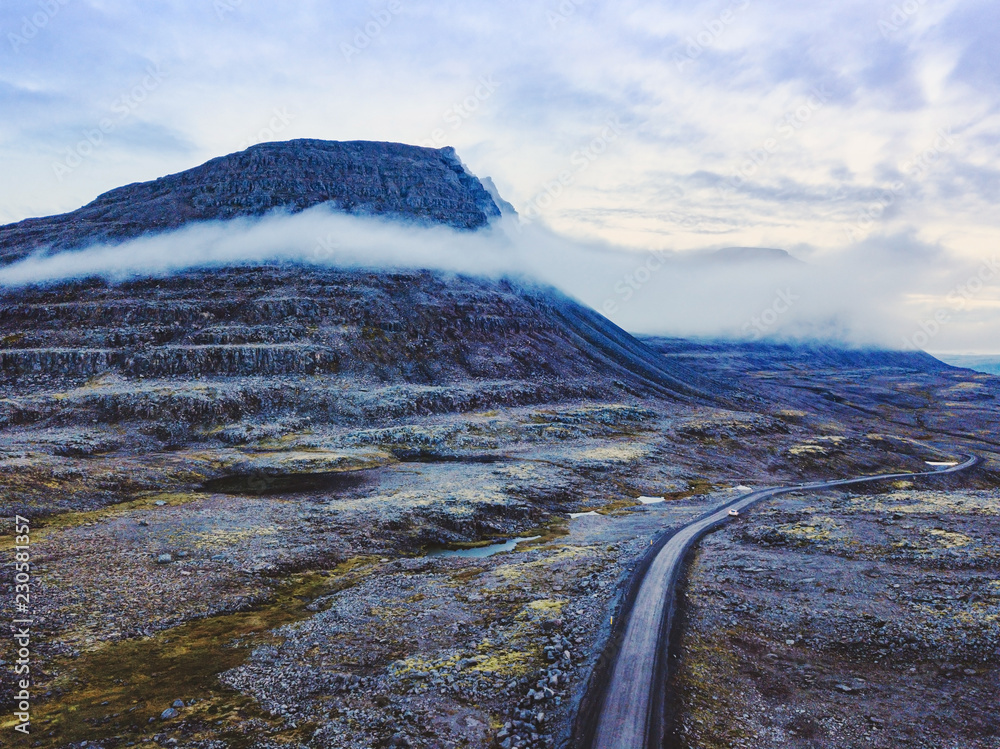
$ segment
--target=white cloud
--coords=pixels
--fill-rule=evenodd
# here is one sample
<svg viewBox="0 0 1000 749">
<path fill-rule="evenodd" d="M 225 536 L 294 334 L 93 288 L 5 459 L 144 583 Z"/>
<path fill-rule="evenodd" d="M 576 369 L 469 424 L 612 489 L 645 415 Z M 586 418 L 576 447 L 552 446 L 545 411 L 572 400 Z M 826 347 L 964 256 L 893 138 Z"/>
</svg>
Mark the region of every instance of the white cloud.
<svg viewBox="0 0 1000 749">
<path fill-rule="evenodd" d="M 554 286 L 598 310 L 623 327 L 634 332 L 688 336 L 818 338 L 851 343 L 925 347 L 922 336 L 943 310 L 948 320 L 939 321 L 928 341 L 938 350 L 968 349 L 974 337 L 1000 349 L 1000 328 L 987 320 L 1000 297 L 1000 260 L 988 266 L 958 265 L 938 247 L 923 245 L 908 235 L 867 242 L 852 251 L 810 258 L 810 262 L 723 262 L 703 253 L 636 252 L 604 243 L 575 241 L 536 224 L 523 225 L 506 220 L 483 232 L 465 232 L 334 213 L 321 206 L 296 215 L 276 214 L 261 219 L 202 223 L 116 245 L 97 245 L 79 251 L 35 255 L 0 270 L 0 286 L 11 288 L 97 276 L 119 281 L 138 276 L 167 275 L 189 269 L 223 265 L 286 262 L 332 267 L 427 269 L 480 276 L 506 277 Z"/>
</svg>

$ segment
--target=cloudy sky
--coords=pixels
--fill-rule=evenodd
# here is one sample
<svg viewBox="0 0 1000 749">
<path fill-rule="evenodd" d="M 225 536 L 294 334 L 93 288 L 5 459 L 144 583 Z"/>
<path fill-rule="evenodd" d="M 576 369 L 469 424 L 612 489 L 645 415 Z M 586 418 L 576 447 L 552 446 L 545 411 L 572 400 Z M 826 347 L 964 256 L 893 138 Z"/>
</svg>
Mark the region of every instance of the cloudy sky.
<svg viewBox="0 0 1000 749">
<path fill-rule="evenodd" d="M 523 215 L 564 235 L 633 251 L 639 268 L 647 251 L 750 246 L 781 247 L 819 268 L 833 262 L 841 275 L 868 277 L 867 294 L 884 287 L 893 314 L 913 336 L 938 316 L 943 321 L 925 346 L 933 350 L 1000 352 L 1000 213 L 994 208 L 1000 188 L 1000 4 L 989 0 L 841 0 L 729 0 L 702 2 L 579 0 L 266 2 L 262 0 L 4 0 L 0 10 L 0 223 L 74 209 L 113 187 L 182 170 L 260 141 L 297 138 L 370 139 L 455 147 L 474 173 L 491 177 Z M 771 284 L 755 304 L 764 311 L 778 290 Z"/>
</svg>

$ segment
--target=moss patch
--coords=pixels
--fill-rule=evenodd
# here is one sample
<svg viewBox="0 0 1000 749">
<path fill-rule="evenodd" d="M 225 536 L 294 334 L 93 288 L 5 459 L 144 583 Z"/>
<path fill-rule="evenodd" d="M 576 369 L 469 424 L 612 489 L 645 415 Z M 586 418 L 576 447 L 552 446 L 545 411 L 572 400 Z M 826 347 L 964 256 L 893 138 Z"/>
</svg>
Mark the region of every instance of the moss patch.
<svg viewBox="0 0 1000 749">
<path fill-rule="evenodd" d="M 689 479 L 687 489 L 680 491 L 666 492 L 661 495 L 667 501 L 675 501 L 689 498 L 695 496 L 708 495 L 716 490 L 715 485 L 704 479 Z"/>
<path fill-rule="evenodd" d="M 965 534 L 938 529 L 933 529 L 927 532 L 944 548 L 959 548 L 971 545 L 973 543 L 973 539 Z"/>
<path fill-rule="evenodd" d="M 454 573 L 449 578 L 455 583 L 463 585 L 478 577 L 487 571 L 487 568 L 483 567 L 469 567 L 469 568 L 458 571 Z"/>
<path fill-rule="evenodd" d="M 696 634 L 685 635 L 684 657 L 677 678 L 677 685 L 686 725 L 690 732 L 685 735 L 684 746 L 705 749 L 727 749 L 738 744 L 747 737 L 747 732 L 733 716 L 746 709 L 744 696 L 740 693 L 739 677 L 740 663 L 728 638 L 733 638 L 735 632 L 723 633 L 715 640 L 708 640 Z"/>
<path fill-rule="evenodd" d="M 554 619 L 559 617 L 567 602 L 564 600 L 543 599 L 530 602 L 527 607 L 547 619 Z"/>
<path fill-rule="evenodd" d="M 529 541 L 519 542 L 517 549 L 523 550 L 551 543 L 558 539 L 569 535 L 569 521 L 564 518 L 557 518 L 549 522 L 526 531 L 521 535 L 525 537 L 539 536 L 539 537 Z"/>
<path fill-rule="evenodd" d="M 139 510 L 155 510 L 162 506 L 176 507 L 207 498 L 208 494 L 192 492 L 181 492 L 177 493 L 152 493 L 133 500 L 109 505 L 96 510 L 61 513 L 42 518 L 33 519 L 31 528 L 34 543 L 50 533 L 94 524 Z M 15 538 L 11 535 L 0 536 L 0 550 L 13 548 Z M 156 502 L 165 502 L 165 505 L 157 505 Z"/>
<path fill-rule="evenodd" d="M 473 666 L 473 670 L 485 673 L 495 673 L 505 677 L 517 677 L 522 676 L 533 670 L 537 665 L 538 651 L 525 651 L 517 650 L 497 652 L 493 652 L 489 645 L 481 646 L 478 651 L 486 655 L 480 655 L 477 665 Z"/>
<path fill-rule="evenodd" d="M 277 585 L 273 598 L 250 610 L 193 621 L 149 638 L 117 642 L 74 658 L 60 659 L 48 665 L 47 672 L 58 674 L 46 687 L 56 695 L 37 705 L 34 717 L 36 735 L 45 736 L 46 745 L 54 746 L 113 737 L 147 742 L 154 733 L 183 727 L 186 736 L 206 733 L 232 747 L 247 747 L 260 739 L 260 732 L 296 735 L 307 727 L 285 731 L 279 721 L 262 712 L 251 698 L 220 685 L 218 674 L 242 664 L 254 648 L 274 638 L 271 630 L 311 616 L 306 607 L 311 600 L 356 585 L 369 571 L 372 559 L 357 557 L 328 572 L 299 574 Z M 162 722 L 158 716 L 176 699 L 197 700 L 195 705 L 182 709 L 180 717 Z M 249 721 L 256 727 L 250 733 L 243 733 Z"/>
</svg>

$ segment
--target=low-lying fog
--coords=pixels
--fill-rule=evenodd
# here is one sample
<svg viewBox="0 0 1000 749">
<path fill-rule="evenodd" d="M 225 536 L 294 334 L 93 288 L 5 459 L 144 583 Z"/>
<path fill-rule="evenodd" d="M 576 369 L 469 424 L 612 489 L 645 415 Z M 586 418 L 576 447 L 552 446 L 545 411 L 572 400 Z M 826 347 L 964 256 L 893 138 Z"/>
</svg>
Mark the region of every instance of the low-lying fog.
<svg viewBox="0 0 1000 749">
<path fill-rule="evenodd" d="M 631 332 L 682 336 L 789 339 L 806 338 L 945 351 L 1000 351 L 1000 323 L 998 319 L 1000 266 L 996 259 L 976 265 L 959 262 L 906 238 L 872 242 L 802 262 L 775 252 L 736 252 L 710 253 L 638 252 L 562 237 L 537 224 L 523 224 L 509 218 L 485 231 L 472 233 L 341 214 L 319 207 L 294 215 L 276 214 L 261 219 L 203 223 L 118 244 L 95 245 L 79 251 L 35 255 L 0 270 L 0 285 L 11 288 L 95 276 L 116 280 L 152 275 L 165 275 L 196 267 L 278 261 L 340 267 L 427 269 L 492 277 L 504 276 L 551 285 L 598 310 Z"/>
</svg>

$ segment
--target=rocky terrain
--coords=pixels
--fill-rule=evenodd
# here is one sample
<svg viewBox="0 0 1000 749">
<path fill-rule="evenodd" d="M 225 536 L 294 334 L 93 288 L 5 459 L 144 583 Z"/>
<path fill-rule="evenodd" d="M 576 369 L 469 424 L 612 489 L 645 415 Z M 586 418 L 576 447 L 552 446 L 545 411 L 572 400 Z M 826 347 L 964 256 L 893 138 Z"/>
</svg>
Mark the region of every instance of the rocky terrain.
<svg viewBox="0 0 1000 749">
<path fill-rule="evenodd" d="M 40 700 L 34 746 L 97 746 L 565 746 L 626 580 L 653 538 L 747 487 L 886 470 L 924 470 L 926 460 L 945 460 L 959 447 L 978 450 L 990 461 L 971 480 L 988 499 L 998 463 L 974 433 L 995 430 L 996 383 L 984 375 L 944 368 L 847 366 L 810 373 L 809 386 L 847 394 L 870 382 L 876 398 L 847 404 L 806 390 L 792 401 L 768 403 L 749 389 L 741 398 L 761 403 L 752 411 L 669 390 L 670 364 L 659 383 L 598 347 L 558 345 L 570 335 L 561 315 L 545 318 L 531 292 L 508 288 L 502 337 L 485 324 L 466 323 L 467 335 L 448 337 L 438 326 L 456 319 L 407 303 L 391 306 L 396 290 L 363 308 L 383 320 L 376 334 L 324 310 L 310 319 L 302 285 L 341 281 L 378 299 L 377 289 L 433 288 L 435 305 L 459 288 L 480 295 L 478 310 L 489 310 L 483 284 L 424 276 L 397 279 L 302 275 L 290 269 L 261 269 L 245 286 L 259 301 L 232 302 L 240 272 L 223 278 L 231 307 L 204 292 L 221 277 L 196 276 L 112 288 L 76 285 L 9 300 L 6 336 L 24 335 L 3 356 L 33 356 L 46 341 L 78 350 L 81 334 L 108 347 L 105 359 L 39 357 L 7 370 L 1 472 L 5 504 L 34 518 Z M 297 313 L 256 331 L 259 338 L 317 336 L 318 350 L 339 351 L 336 367 L 314 366 L 314 360 L 205 356 L 203 341 L 231 335 L 247 347 L 248 327 L 261 308 Z M 798 551 L 792 517 L 750 537 L 775 558 L 742 565 L 763 569 Z M 447 545 L 520 537 L 540 537 L 488 558 L 427 555 Z M 890 393 L 925 393 L 922 410 L 890 405 L 881 421 L 868 415 Z M 405 344 L 416 339 L 440 353 L 429 372 L 410 366 Z M 135 343 L 172 315 L 188 320 L 158 345 Z M 918 424 L 948 422 L 970 437 L 953 439 Z M 993 636 L 989 618 L 979 618 L 966 631 L 980 639 Z M 822 534 L 828 526 L 808 515 L 798 524 Z M 768 613 L 804 616 L 812 602 Z M 57 313 L 92 320 L 88 326 L 60 323 Z M 936 564 L 966 565 L 959 556 L 936 556 Z M 749 703 L 741 711 L 760 721 L 761 706 Z M 778 379 L 784 365 L 752 379 Z M 396 322 L 435 320 L 418 330 Z M 645 506 L 639 496 L 665 497 L 667 501 Z M 713 627 L 698 623 L 689 630 L 711 636 Z M 506 354 L 533 346 L 531 358 Z M 53 322 L 26 326 L 45 312 Z M 701 721 L 694 702 L 683 714 Z M 341 292 L 315 297 L 351 301 Z M 950 677 L 966 681 L 965 664 Z M 709 370 L 691 377 L 706 386 Z M 951 402 L 951 393 L 980 395 Z M 932 658 L 959 659 L 945 649 Z M 723 549 L 718 564 L 734 563 Z"/>
<path fill-rule="evenodd" d="M 677 654 L 682 665 L 677 680 L 679 703 L 675 747 L 966 747 L 974 749 L 1000 746 L 1000 720 L 992 707 L 1000 686 L 1000 620 L 1000 582 L 997 578 L 1000 492 L 990 491 L 931 491 L 902 486 L 868 494 L 828 493 L 785 497 L 706 541 L 692 566 L 683 635 Z"/>
<path fill-rule="evenodd" d="M 548 289 L 426 272 L 369 272 L 266 266 L 211 270 L 117 284 L 95 280 L 6 291 L 0 299 L 0 552 L 12 554 L 14 512 L 31 518 L 34 707 L 30 737 L 14 736 L 9 713 L 0 717 L 4 745 L 50 747 L 490 747 L 566 747 L 630 577 L 657 536 L 754 487 L 891 471 L 916 472 L 969 451 L 985 458 L 975 471 L 927 485 L 874 486 L 870 493 L 798 495 L 772 501 L 705 542 L 693 568 L 674 686 L 677 746 L 997 746 L 994 718 L 972 708 L 997 688 L 995 517 L 1000 483 L 997 401 L 1000 381 L 917 354 L 632 338 L 602 317 Z M 13 610 L 12 566 L 4 565 L 0 606 Z M 45 235 L 60 242 L 86 224 L 73 220 Z M 14 682 L 0 678 L 0 703 L 11 705 Z M 9 668 L 14 642 L 3 638 L 0 659 Z M 308 191 L 295 180 L 268 193 Z M 140 190 L 127 208 L 145 216 Z M 312 142 L 304 142 L 294 158 L 312 158 Z M 427 150 L 448 172 L 451 156 Z M 379 206 L 397 194 L 384 181 Z M 232 159 L 270 153 L 258 146 Z"/>
</svg>

